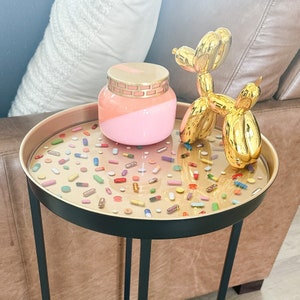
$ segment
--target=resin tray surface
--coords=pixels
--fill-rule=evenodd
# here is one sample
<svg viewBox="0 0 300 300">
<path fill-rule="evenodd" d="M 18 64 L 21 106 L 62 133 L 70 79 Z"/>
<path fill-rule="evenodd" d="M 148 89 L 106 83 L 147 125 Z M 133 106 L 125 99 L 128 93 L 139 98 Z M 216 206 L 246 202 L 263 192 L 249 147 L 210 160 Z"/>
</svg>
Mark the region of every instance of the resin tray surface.
<svg viewBox="0 0 300 300">
<path fill-rule="evenodd" d="M 98 214 L 135 219 L 160 220 L 198 218 L 234 209 L 252 200 L 265 191 L 274 179 L 275 173 L 271 157 L 264 158 L 270 154 L 268 141 L 263 137 L 263 152 L 256 164 L 241 170 L 232 168 L 226 160 L 222 143 L 221 131 L 216 128 L 206 140 L 200 140 L 192 145 L 192 150 L 188 149 L 180 142 L 179 129 L 181 120 L 177 118 L 172 134 L 166 139 L 154 145 L 140 147 L 118 144 L 106 138 L 101 132 L 97 123 L 97 105 L 87 105 L 79 108 L 60 113 L 36 126 L 24 140 L 21 151 L 21 158 L 24 162 L 27 175 L 38 187 L 55 198 L 85 210 L 92 211 Z M 184 105 L 179 104 L 179 111 L 183 111 Z"/>
</svg>

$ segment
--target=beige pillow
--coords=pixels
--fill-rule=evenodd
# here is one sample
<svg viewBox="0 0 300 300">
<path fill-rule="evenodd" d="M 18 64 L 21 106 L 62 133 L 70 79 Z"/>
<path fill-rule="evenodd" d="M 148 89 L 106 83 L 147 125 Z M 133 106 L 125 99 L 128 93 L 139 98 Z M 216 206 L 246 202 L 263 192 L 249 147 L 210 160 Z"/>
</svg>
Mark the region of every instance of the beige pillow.
<svg viewBox="0 0 300 300">
<path fill-rule="evenodd" d="M 280 81 L 280 87 L 277 92 L 275 96 L 276 100 L 296 99 L 300 99 L 300 49 L 299 51 L 288 69 L 282 77 Z"/>
</svg>

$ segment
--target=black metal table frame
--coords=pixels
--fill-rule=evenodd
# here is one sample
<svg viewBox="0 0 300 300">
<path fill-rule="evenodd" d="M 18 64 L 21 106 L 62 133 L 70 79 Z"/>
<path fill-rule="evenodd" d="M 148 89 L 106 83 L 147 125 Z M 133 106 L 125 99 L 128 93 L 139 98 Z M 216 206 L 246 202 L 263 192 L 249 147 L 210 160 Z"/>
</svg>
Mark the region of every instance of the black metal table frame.
<svg viewBox="0 0 300 300">
<path fill-rule="evenodd" d="M 254 211 L 260 204 L 264 198 L 265 192 L 260 194 L 254 199 L 236 208 L 208 216 L 202 217 L 163 221 L 164 227 L 159 221 L 112 217 L 84 210 L 74 206 L 52 196 L 44 191 L 29 179 L 27 178 L 32 218 L 38 264 L 41 290 L 43 300 L 50 300 L 50 295 L 45 247 L 40 203 L 44 204 L 49 210 L 66 220 L 85 228 L 90 229 L 95 231 L 126 238 L 125 267 L 124 296 L 125 300 L 130 299 L 131 258 L 132 256 L 132 238 L 140 239 L 141 246 L 140 251 L 139 281 L 138 290 L 138 300 L 144 300 L 148 299 L 148 293 L 151 251 L 151 243 L 153 239 L 165 239 L 195 236 L 211 232 L 230 226 L 232 227 L 218 292 L 217 300 L 225 299 L 236 252 L 244 218 Z M 143 224 L 143 230 L 139 229 L 141 224 Z"/>
</svg>

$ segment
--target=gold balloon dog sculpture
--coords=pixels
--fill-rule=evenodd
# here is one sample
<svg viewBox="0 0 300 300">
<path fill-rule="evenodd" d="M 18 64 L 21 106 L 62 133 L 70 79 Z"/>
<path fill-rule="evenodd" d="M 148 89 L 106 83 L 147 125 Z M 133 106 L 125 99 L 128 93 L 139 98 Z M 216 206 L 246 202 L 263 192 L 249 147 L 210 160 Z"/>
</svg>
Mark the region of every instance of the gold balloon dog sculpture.
<svg viewBox="0 0 300 300">
<path fill-rule="evenodd" d="M 214 93 L 213 79 L 210 73 L 221 65 L 228 53 L 231 45 L 231 32 L 226 28 L 218 28 L 216 31 L 207 33 L 200 41 L 195 50 L 187 46 L 183 46 L 178 49 L 174 48 L 172 52 L 178 65 L 185 70 L 197 73 L 197 87 L 200 97 L 193 102 L 189 107 L 181 123 L 180 132 L 181 142 L 191 144 L 199 139 L 208 137 L 215 126 L 217 113 L 225 117 L 222 131 L 225 153 L 227 159 L 231 166 L 238 168 L 243 168 L 248 165 L 257 161 L 261 151 L 261 136 L 259 128 L 255 118 L 250 109 L 257 101 L 260 94 L 260 90 L 259 85 L 262 81 L 262 77 L 258 78 L 255 83 L 248 83 L 241 91 L 236 100 L 226 95 Z"/>
</svg>

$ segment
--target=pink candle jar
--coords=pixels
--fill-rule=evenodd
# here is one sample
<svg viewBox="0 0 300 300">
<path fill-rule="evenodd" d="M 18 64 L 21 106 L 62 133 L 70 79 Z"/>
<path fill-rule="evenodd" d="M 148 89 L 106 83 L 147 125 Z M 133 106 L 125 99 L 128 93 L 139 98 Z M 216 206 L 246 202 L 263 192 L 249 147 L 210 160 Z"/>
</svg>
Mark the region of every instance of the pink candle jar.
<svg viewBox="0 0 300 300">
<path fill-rule="evenodd" d="M 99 123 L 101 130 L 106 137 L 116 142 L 128 145 L 147 145 L 157 143 L 168 137 L 171 133 L 174 125 L 176 112 L 176 95 L 169 85 L 169 73 L 167 69 L 158 65 L 146 63 L 126 63 L 116 65 L 110 68 L 107 73 L 108 83 L 101 91 L 98 98 L 98 109 Z"/>
</svg>

